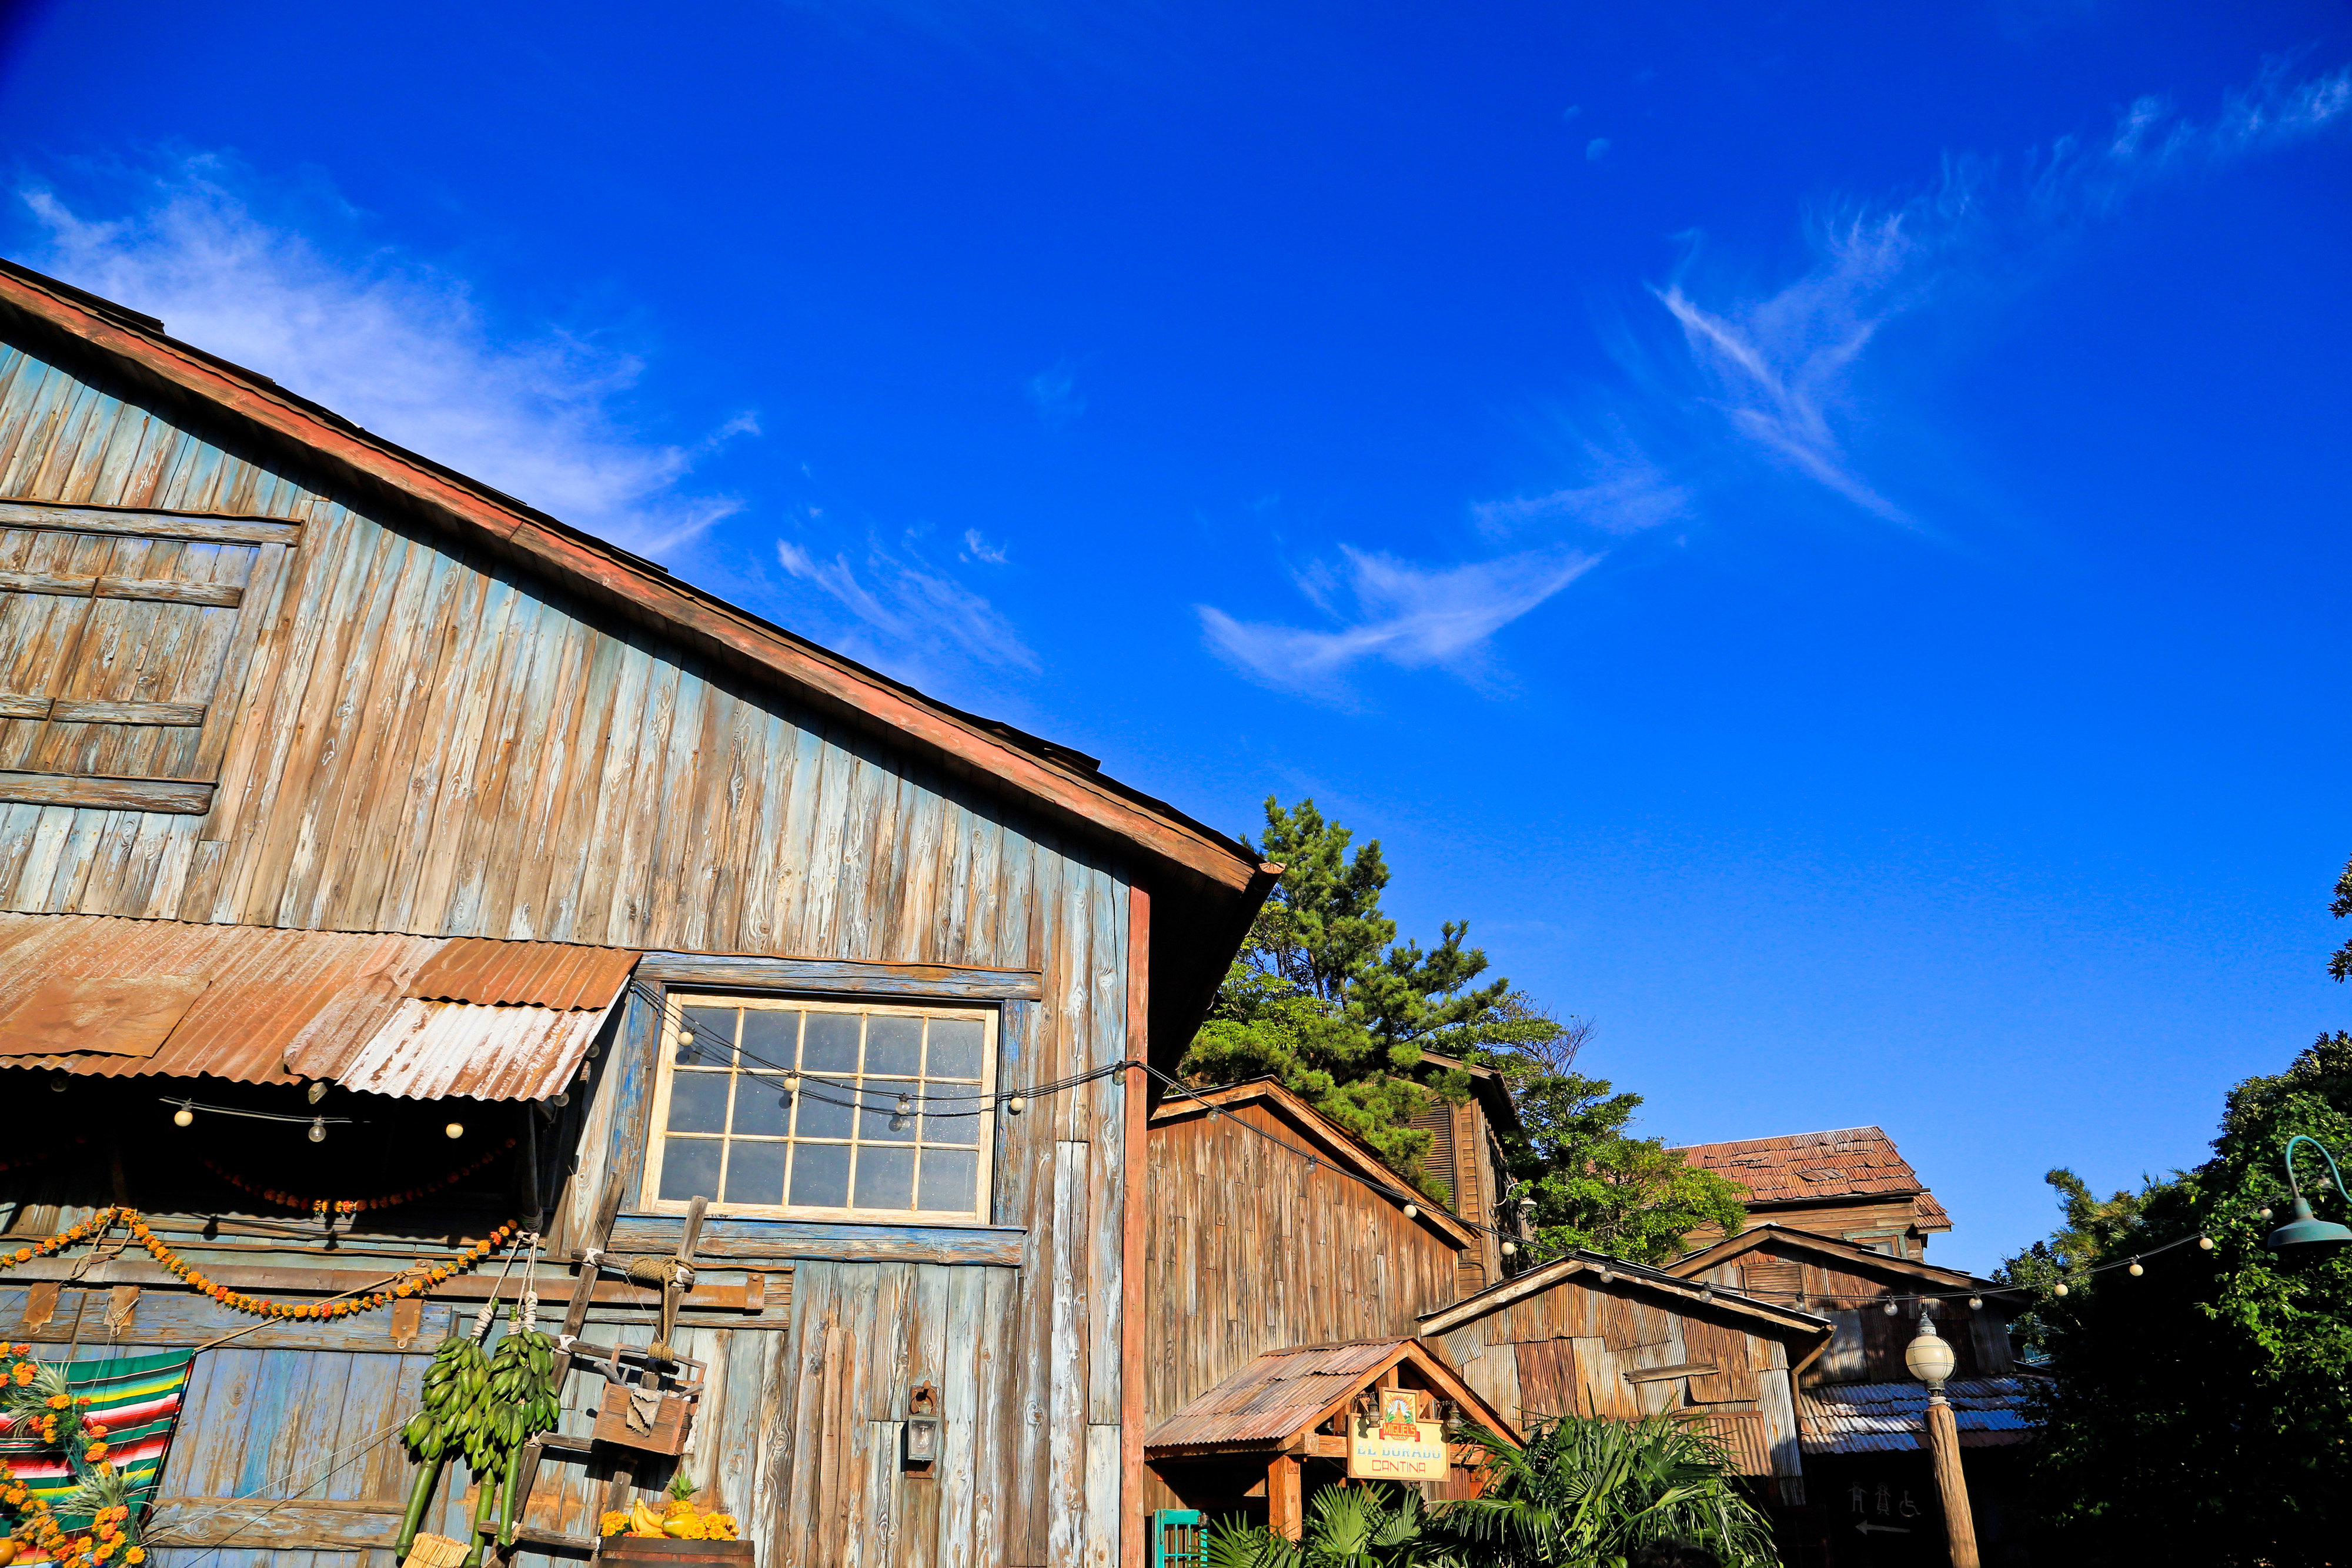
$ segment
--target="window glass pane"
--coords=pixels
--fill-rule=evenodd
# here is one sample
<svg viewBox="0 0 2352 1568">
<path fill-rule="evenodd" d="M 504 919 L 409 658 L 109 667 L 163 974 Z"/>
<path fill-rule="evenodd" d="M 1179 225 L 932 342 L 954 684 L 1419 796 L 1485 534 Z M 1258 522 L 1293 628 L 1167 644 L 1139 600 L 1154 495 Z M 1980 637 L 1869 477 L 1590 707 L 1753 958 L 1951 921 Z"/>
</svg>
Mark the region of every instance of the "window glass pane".
<svg viewBox="0 0 2352 1568">
<path fill-rule="evenodd" d="M 863 1208 L 903 1209 L 909 1208 L 916 1154 L 910 1149 L 861 1147 L 857 1152 L 856 1207 Z"/>
<path fill-rule="evenodd" d="M 802 1067 L 805 1071 L 835 1073 L 853 1073 L 857 1070 L 860 1016 L 853 1014 L 813 1012 L 808 1015 L 803 1043 Z"/>
<path fill-rule="evenodd" d="M 854 1090 L 840 1084 L 805 1081 L 797 1085 L 793 1096 L 798 1107 L 798 1118 L 794 1132 L 801 1138 L 849 1138 L 856 1111 L 849 1103 L 854 1097 Z"/>
<path fill-rule="evenodd" d="M 662 1200 L 685 1200 L 698 1195 L 708 1197 L 717 1194 L 722 1144 L 717 1139 L 666 1138 L 659 1196 Z"/>
<path fill-rule="evenodd" d="M 922 1137 L 926 1142 L 969 1145 L 975 1144 L 983 1117 L 977 1115 L 931 1115 L 922 1118 Z M 941 1100 L 940 1109 L 961 1111 L 971 1109 L 978 1102 Z"/>
<path fill-rule="evenodd" d="M 978 1019 L 932 1019 L 929 1022 L 929 1057 L 926 1073 L 932 1078 L 979 1079 L 981 1075 L 984 1025 Z"/>
<path fill-rule="evenodd" d="M 793 1082 L 777 1075 L 744 1073 L 738 1076 L 730 1128 L 735 1134 L 757 1136 L 783 1136 L 789 1133 L 793 1096 Z"/>
<path fill-rule="evenodd" d="M 725 1202 L 773 1207 L 782 1203 L 787 1158 L 791 1145 L 782 1143 L 733 1142 L 730 1146 L 726 1174 Z"/>
<path fill-rule="evenodd" d="M 789 1200 L 794 1206 L 845 1207 L 846 1203 L 851 1147 L 845 1145 L 801 1145 L 794 1146 Z"/>
<path fill-rule="evenodd" d="M 801 1013 L 796 1010 L 746 1009 L 744 1012 L 740 1040 L 741 1067 L 787 1069 L 793 1065 Z"/>
<path fill-rule="evenodd" d="M 668 1131 L 719 1133 L 725 1129 L 730 1073 L 705 1071 L 678 1071 L 674 1075 L 670 1095 L 667 1125 Z"/>
<path fill-rule="evenodd" d="M 913 1076 L 920 1072 L 920 1054 L 923 1019 L 872 1014 L 868 1019 L 865 1071 L 868 1073 Z"/>
<path fill-rule="evenodd" d="M 975 1152 L 927 1149 L 922 1152 L 919 1191 L 916 1207 L 924 1210 L 971 1213 L 975 1207 L 977 1189 L 977 1155 Z"/>
<path fill-rule="evenodd" d="M 691 1040 L 675 1046 L 673 1060 L 681 1066 L 729 1066 L 736 1030 L 737 1009 L 705 1007 L 690 1007 L 681 1009 L 683 1029 L 691 1035 Z"/>
<path fill-rule="evenodd" d="M 896 1094 L 869 1091 L 864 1098 L 865 1108 L 859 1117 L 859 1137 L 862 1142 L 911 1143 L 917 1138 L 918 1117 L 914 1114 L 900 1114 L 894 1109 Z"/>
</svg>

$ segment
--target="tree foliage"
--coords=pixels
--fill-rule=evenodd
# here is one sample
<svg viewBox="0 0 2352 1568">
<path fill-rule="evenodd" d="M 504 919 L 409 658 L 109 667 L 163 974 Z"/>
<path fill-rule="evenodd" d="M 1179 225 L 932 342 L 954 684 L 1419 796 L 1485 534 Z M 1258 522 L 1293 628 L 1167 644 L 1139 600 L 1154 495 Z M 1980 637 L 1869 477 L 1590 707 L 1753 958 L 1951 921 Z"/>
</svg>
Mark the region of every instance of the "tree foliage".
<svg viewBox="0 0 2352 1568">
<path fill-rule="evenodd" d="M 1553 1249 L 1585 1245 L 1648 1263 L 1674 1255 L 1691 1228 L 1709 1222 L 1735 1230 L 1744 1220 L 1739 1188 L 1629 1130 L 1642 1099 L 1573 1071 L 1592 1021 L 1559 1018 L 1502 977 L 1487 979 L 1485 952 L 1466 946 L 1467 922 L 1444 922 L 1433 948 L 1402 940 L 1381 902 L 1391 877 L 1378 840 L 1355 846 L 1351 831 L 1322 816 L 1310 799 L 1287 809 L 1269 797 L 1260 854 L 1285 868 L 1181 1068 L 1196 1082 L 1272 1076 L 1371 1145 L 1394 1170 L 1417 1183 L 1433 1138 L 1408 1124 L 1437 1098 L 1458 1103 L 1472 1087 L 1467 1074 L 1424 1061 L 1423 1051 L 1503 1071 L 1515 1093 L 1526 1133 L 1498 1129 L 1509 1175 L 1535 1202 L 1538 1244 Z"/>
<path fill-rule="evenodd" d="M 2036 1468 L 2038 1512 L 2068 1560 L 2087 1563 L 2165 1561 L 2290 1567 L 2341 1562 L 2352 1499 L 2352 1256 L 2273 1253 L 2263 1239 L 2289 1210 L 2280 1150 L 2293 1134 L 2308 1134 L 2340 1150 L 2352 1145 L 2352 1034 L 2324 1035 L 2280 1074 L 2247 1079 L 2230 1092 L 2211 1160 L 2101 1201 L 2069 1171 L 2051 1173 L 2066 1218 L 2061 1231 L 2008 1264 L 2003 1274 L 2035 1292 L 2032 1330 L 2047 1352 L 2054 1381 L 2038 1403 L 2045 1446 Z M 2297 1166 L 2325 1218 L 2345 1220 L 2343 1195 L 2320 1192 L 2325 1165 Z M 2121 1269 L 2091 1272 L 2177 1242 L 2136 1279 Z"/>
</svg>

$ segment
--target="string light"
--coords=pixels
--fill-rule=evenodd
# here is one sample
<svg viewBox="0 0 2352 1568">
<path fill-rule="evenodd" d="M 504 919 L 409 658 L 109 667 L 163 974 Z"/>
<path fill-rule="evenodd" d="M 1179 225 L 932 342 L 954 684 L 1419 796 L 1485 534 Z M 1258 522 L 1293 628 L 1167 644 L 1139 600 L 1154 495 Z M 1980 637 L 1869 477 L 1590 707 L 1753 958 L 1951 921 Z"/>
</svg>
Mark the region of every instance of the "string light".
<svg viewBox="0 0 2352 1568">
<path fill-rule="evenodd" d="M 322 1143 L 326 1137 L 325 1124 L 323 1117 L 312 1118 L 307 1134 L 309 1141 L 315 1143 Z"/>
<path fill-rule="evenodd" d="M 178 1110 L 173 1113 L 173 1120 L 174 1124 L 183 1128 L 192 1125 L 194 1118 L 191 1103 L 184 1101 Z"/>
<path fill-rule="evenodd" d="M 445 1135 L 449 1139 L 456 1140 L 462 1138 L 465 1133 L 465 1126 L 460 1123 L 452 1121 L 444 1127 Z"/>
<path fill-rule="evenodd" d="M 2131 1277 L 2141 1277 L 2144 1273 L 2143 1267 L 2136 1257 L 2129 1263 L 2126 1271 Z"/>
<path fill-rule="evenodd" d="M 1416 1205 L 1409 1203 L 1404 1205 L 1402 1212 L 1404 1218 L 1409 1220 L 1417 1219 L 1420 1212 Z"/>
</svg>

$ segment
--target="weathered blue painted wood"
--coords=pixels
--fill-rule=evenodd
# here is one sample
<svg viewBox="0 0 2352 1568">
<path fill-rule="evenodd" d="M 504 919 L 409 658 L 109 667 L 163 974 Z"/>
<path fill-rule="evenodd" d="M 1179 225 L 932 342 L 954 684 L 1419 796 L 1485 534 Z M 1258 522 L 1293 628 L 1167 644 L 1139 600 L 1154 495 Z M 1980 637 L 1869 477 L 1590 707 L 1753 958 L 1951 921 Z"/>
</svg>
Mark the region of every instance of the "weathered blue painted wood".
<svg viewBox="0 0 2352 1568">
<path fill-rule="evenodd" d="M 919 1262 L 1012 1266 L 1019 1262 L 1024 1230 L 1017 1227 L 922 1227 L 734 1218 L 706 1220 L 697 1255 L 726 1260 L 788 1261 L 801 1260 L 864 1262 Z M 623 1216 L 614 1229 L 614 1250 L 633 1255 L 673 1252 L 684 1228 L 680 1216 Z"/>
<path fill-rule="evenodd" d="M 1042 993 L 1041 977 L 1034 971 L 913 963 L 887 963 L 845 959 L 780 958 L 648 952 L 638 967 L 638 977 L 674 986 L 715 986 L 774 991 L 949 998 L 1036 1000 Z"/>
</svg>

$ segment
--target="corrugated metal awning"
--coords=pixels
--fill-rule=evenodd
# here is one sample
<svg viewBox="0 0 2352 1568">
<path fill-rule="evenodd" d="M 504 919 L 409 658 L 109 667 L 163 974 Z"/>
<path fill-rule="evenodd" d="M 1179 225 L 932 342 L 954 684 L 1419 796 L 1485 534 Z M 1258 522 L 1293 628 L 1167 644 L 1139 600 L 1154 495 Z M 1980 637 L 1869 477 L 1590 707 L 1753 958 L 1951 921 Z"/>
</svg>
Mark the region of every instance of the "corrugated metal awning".
<svg viewBox="0 0 2352 1568">
<path fill-rule="evenodd" d="M 1430 1385 L 1460 1404 L 1466 1417 L 1508 1437 L 1516 1436 L 1511 1423 L 1466 1385 L 1442 1355 L 1421 1339 L 1406 1337 L 1277 1349 L 1257 1356 L 1151 1427 L 1144 1440 L 1147 1455 L 1258 1448 L 1285 1442 L 1365 1388 L 1393 1364 L 1410 1364 Z"/>
<path fill-rule="evenodd" d="M 554 943 L 306 931 L 91 916 L 0 914 L 0 1063 L 97 1076 L 203 1076 L 261 1084 L 323 1079 L 364 1092 L 415 1098 L 539 1099 L 568 1083 L 640 956 L 635 951 Z"/>
<path fill-rule="evenodd" d="M 1924 1384 L 1909 1382 L 1820 1385 L 1801 1391 L 1801 1452 L 1808 1458 L 1874 1452 L 1918 1451 L 1928 1399 Z M 1962 1448 L 2002 1446 L 2031 1441 L 2036 1430 L 2027 1415 L 2027 1379 L 2009 1378 L 1955 1380 L 1946 1385 Z"/>
</svg>

